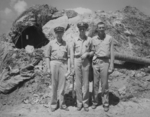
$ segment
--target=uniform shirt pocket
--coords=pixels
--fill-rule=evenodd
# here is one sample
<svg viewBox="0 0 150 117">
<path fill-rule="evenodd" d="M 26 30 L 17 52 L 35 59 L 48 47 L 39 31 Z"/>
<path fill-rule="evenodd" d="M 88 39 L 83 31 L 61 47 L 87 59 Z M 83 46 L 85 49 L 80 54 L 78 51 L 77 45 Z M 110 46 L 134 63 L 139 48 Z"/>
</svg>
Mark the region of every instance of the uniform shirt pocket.
<svg viewBox="0 0 150 117">
<path fill-rule="evenodd" d="M 51 53 L 56 52 L 58 51 L 58 47 L 54 46 L 53 46 L 51 51 L 53 52 Z"/>
<path fill-rule="evenodd" d="M 81 46 L 79 45 L 75 45 L 75 51 L 76 53 L 80 53 L 81 49 Z"/>
<path fill-rule="evenodd" d="M 90 49 L 90 45 L 91 44 L 87 43 L 85 45 L 85 51 L 89 51 Z"/>
<path fill-rule="evenodd" d="M 92 46 L 94 47 L 92 47 L 96 52 L 97 48 L 98 50 L 100 46 L 100 42 L 96 41 L 94 41 Z"/>
<path fill-rule="evenodd" d="M 59 51 L 59 55 L 57 55 L 61 58 L 66 58 L 67 56 L 67 48 L 65 47 L 61 47 Z"/>
</svg>

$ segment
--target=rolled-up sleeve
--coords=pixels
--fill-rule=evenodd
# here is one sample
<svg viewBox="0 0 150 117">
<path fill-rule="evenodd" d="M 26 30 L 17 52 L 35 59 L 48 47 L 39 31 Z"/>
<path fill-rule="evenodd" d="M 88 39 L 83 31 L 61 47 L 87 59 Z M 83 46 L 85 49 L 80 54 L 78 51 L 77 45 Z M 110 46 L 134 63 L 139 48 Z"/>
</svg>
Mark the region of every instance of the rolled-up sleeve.
<svg viewBox="0 0 150 117">
<path fill-rule="evenodd" d="M 93 43 L 94 39 L 95 38 L 91 38 L 90 43 L 91 47 L 90 45 L 90 50 L 94 52 L 95 51 L 95 47 Z"/>
<path fill-rule="evenodd" d="M 50 58 L 51 54 L 51 42 L 49 42 L 46 48 L 45 56 L 46 58 Z"/>
</svg>

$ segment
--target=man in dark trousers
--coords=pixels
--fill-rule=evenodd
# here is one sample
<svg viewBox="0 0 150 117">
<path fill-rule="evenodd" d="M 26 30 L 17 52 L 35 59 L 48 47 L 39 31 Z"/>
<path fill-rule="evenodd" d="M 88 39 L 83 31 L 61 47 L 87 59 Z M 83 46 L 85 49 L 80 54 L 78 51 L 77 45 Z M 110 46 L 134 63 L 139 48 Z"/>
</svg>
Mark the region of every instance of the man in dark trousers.
<svg viewBox="0 0 150 117">
<path fill-rule="evenodd" d="M 56 110 L 58 105 L 57 104 L 58 100 L 59 102 L 59 107 L 64 110 L 69 111 L 69 110 L 65 104 L 64 101 L 64 93 L 66 78 L 66 74 L 69 74 L 70 72 L 70 68 L 68 67 L 70 63 L 69 55 L 69 51 L 70 51 L 68 46 L 66 42 L 62 39 L 65 29 L 62 27 L 56 27 L 54 30 L 54 31 L 56 35 L 56 39 L 52 40 L 48 45 L 48 48 L 46 52 L 48 72 L 51 73 L 52 85 L 52 93 L 51 106 L 51 110 L 52 112 Z"/>
<path fill-rule="evenodd" d="M 108 80 L 108 73 L 109 73 L 113 72 L 114 66 L 114 53 L 113 40 L 111 36 L 105 33 L 106 26 L 105 25 L 103 22 L 99 22 L 97 25 L 97 32 L 98 34 L 94 37 L 92 39 L 92 49 L 94 53 L 93 60 L 92 59 L 93 69 L 94 79 L 93 83 L 94 87 L 93 92 L 93 98 L 94 96 L 92 108 L 95 109 L 98 105 L 98 97 L 100 82 L 102 87 L 102 93 L 101 98 L 102 96 L 102 102 L 104 109 L 104 111 L 108 111 L 109 109 L 109 97 Z M 110 57 L 110 62 L 109 60 Z M 101 82 L 100 81 L 101 78 Z"/>
</svg>

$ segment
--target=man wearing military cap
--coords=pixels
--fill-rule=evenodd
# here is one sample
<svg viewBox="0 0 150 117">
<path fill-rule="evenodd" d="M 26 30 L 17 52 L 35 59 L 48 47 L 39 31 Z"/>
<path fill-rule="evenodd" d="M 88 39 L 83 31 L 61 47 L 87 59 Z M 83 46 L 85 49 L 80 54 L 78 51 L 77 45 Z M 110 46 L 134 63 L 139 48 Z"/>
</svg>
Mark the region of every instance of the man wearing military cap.
<svg viewBox="0 0 150 117">
<path fill-rule="evenodd" d="M 65 104 L 64 101 L 64 93 L 66 77 L 65 75 L 70 73 L 70 65 L 69 52 L 69 48 L 67 44 L 62 38 L 63 35 L 65 30 L 64 28 L 59 26 L 60 27 L 56 27 L 54 30 L 56 37 L 57 38 L 49 42 L 47 52 L 46 50 L 47 62 L 48 72 L 51 73 L 52 85 L 52 93 L 51 106 L 51 110 L 52 112 L 56 110 L 58 105 L 57 104 L 59 100 L 59 107 L 64 110 L 69 111 L 69 110 Z"/>
<path fill-rule="evenodd" d="M 79 30 L 79 36 L 76 38 L 74 40 L 72 48 L 73 48 L 74 56 L 75 73 L 75 81 L 76 87 L 75 85 L 77 100 L 77 110 L 80 111 L 83 106 L 85 111 L 89 111 L 88 106 L 89 108 L 89 72 L 90 62 L 89 58 L 92 54 L 91 53 L 91 38 L 86 36 L 86 31 L 88 28 L 88 24 L 83 22 L 81 22 L 77 24 L 77 26 Z M 82 87 L 83 85 L 83 89 L 82 91 Z M 83 95 L 82 93 L 83 91 Z"/>
</svg>

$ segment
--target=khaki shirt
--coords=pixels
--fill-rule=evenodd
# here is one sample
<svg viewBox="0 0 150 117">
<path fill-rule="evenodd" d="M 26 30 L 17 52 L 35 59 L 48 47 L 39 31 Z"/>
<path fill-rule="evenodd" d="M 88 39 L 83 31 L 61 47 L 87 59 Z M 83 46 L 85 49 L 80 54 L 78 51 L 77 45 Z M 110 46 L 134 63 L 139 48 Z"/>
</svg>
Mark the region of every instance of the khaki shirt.
<svg viewBox="0 0 150 117">
<path fill-rule="evenodd" d="M 110 50 L 112 39 L 112 37 L 111 36 L 106 34 L 106 36 L 104 40 L 99 39 L 99 37 L 97 36 L 93 37 L 92 42 L 91 40 L 92 44 L 92 50 L 93 50 L 95 54 L 93 55 L 98 55 L 100 57 L 109 57 Z"/>
<path fill-rule="evenodd" d="M 84 40 L 80 38 L 76 38 L 73 42 L 73 45 L 72 45 L 74 49 L 74 50 L 75 54 L 74 52 L 75 58 L 77 56 L 81 57 L 80 56 L 87 52 L 90 52 L 91 50 L 91 38 L 90 37 L 86 37 L 88 38 Z"/>
<path fill-rule="evenodd" d="M 67 60 L 69 56 L 69 48 L 67 43 L 65 43 L 67 42 L 63 40 L 62 43 L 59 43 L 57 40 L 57 39 L 50 41 L 49 45 L 47 46 L 49 46 L 47 52 L 47 56 L 50 57 L 51 60 Z"/>
</svg>

